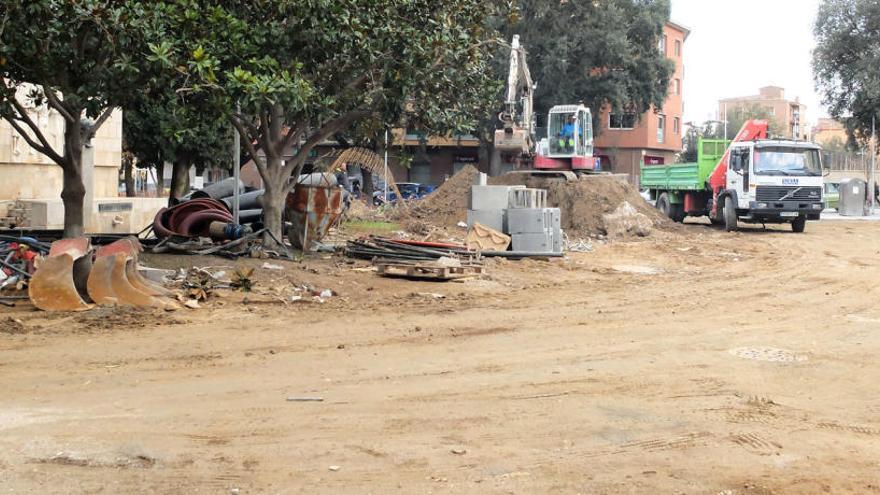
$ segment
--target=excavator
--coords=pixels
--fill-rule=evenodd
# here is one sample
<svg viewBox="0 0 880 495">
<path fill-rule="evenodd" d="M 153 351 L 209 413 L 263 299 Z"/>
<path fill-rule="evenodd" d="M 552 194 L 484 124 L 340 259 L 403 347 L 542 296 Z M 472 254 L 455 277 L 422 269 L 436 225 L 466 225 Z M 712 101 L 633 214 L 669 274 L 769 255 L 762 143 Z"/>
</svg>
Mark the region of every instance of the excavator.
<svg viewBox="0 0 880 495">
<path fill-rule="evenodd" d="M 508 80 L 504 111 L 498 115 L 503 127 L 495 132 L 491 171 L 493 175 L 514 171 L 527 172 L 533 175 L 562 176 L 569 180 L 576 179 L 577 174 L 599 170 L 599 159 L 593 156 L 593 139 L 592 118 L 590 109 L 583 105 L 556 105 L 549 110 L 547 121 L 547 136 L 538 142 L 536 138 L 537 123 L 534 111 L 533 94 L 536 86 L 532 79 L 526 60 L 526 53 L 519 36 L 514 34 L 511 45 Z"/>
</svg>

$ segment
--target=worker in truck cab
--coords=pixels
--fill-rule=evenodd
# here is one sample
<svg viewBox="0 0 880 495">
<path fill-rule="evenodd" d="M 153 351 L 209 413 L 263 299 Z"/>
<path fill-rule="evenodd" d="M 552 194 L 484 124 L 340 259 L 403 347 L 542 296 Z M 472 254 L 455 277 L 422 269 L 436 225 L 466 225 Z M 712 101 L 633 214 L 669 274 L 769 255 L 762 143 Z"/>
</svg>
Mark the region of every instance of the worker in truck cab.
<svg viewBox="0 0 880 495">
<path fill-rule="evenodd" d="M 574 147 L 573 138 L 574 138 L 576 122 L 576 116 L 572 115 L 563 126 L 559 136 L 559 146 L 562 152 L 572 152 Z"/>
</svg>

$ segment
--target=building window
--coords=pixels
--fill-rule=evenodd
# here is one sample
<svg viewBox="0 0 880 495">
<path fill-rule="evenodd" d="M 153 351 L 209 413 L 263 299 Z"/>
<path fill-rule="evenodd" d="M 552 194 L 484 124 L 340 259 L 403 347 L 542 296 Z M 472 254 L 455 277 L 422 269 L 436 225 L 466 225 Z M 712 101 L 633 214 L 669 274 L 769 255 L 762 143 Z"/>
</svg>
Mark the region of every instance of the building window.
<svg viewBox="0 0 880 495">
<path fill-rule="evenodd" d="M 679 117 L 675 117 L 673 123 L 674 121 L 674 127 L 673 125 L 675 135 L 679 135 L 680 133 L 680 119 Z"/>
<path fill-rule="evenodd" d="M 632 129 L 635 127 L 636 119 L 636 115 L 632 113 L 611 113 L 609 116 L 609 129 Z"/>
<path fill-rule="evenodd" d="M 681 93 L 681 79 L 677 78 L 673 80 L 673 86 L 674 94 L 680 97 Z"/>
<path fill-rule="evenodd" d="M 682 44 L 680 40 L 675 40 L 674 47 L 674 52 L 676 57 L 681 57 L 681 52 Z"/>
<path fill-rule="evenodd" d="M 658 143 L 665 143 L 665 132 L 666 116 L 662 114 L 659 114 L 658 117 L 657 140 Z"/>
<path fill-rule="evenodd" d="M 665 35 L 660 38 L 659 42 L 659 46 L 658 46 L 660 53 L 666 56 L 667 52 L 667 36 Z"/>
</svg>

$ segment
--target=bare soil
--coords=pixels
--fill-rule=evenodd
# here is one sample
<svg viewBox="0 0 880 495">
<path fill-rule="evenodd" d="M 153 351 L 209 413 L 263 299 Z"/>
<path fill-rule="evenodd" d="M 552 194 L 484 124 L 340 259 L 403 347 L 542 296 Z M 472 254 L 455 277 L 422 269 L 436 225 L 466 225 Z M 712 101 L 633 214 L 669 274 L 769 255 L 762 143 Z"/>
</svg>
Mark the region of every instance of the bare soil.
<svg viewBox="0 0 880 495">
<path fill-rule="evenodd" d="M 443 284 L 385 279 L 337 257 L 282 264 L 285 270 L 262 270 L 260 260 L 240 260 L 236 266 L 256 267 L 257 291 L 250 295 L 225 291 L 200 310 L 145 314 L 144 325 L 133 314 L 92 313 L 113 324 L 94 333 L 86 314 L 52 316 L 23 306 L 1 310 L 0 355 L 0 493 L 664 493 L 749 494 L 880 493 L 880 368 L 878 223 L 810 222 L 804 235 L 781 229 L 727 234 L 699 224 L 637 240 L 599 245 L 596 251 L 553 262 L 493 262 L 485 279 Z M 325 301 L 289 302 L 296 285 L 333 289 L 338 295 Z M 218 258 L 149 257 L 151 265 L 234 264 Z"/>
<path fill-rule="evenodd" d="M 626 203 L 630 204 L 637 214 L 644 215 L 649 224 L 656 228 L 675 231 L 676 226 L 642 198 L 637 190 L 628 183 L 608 175 L 583 176 L 579 181 L 569 182 L 561 179 L 532 177 L 522 174 L 508 174 L 490 179 L 492 185 L 520 185 L 547 190 L 548 207 L 561 208 L 562 229 L 571 237 L 578 238 L 605 236 L 620 230 L 608 225 L 607 217 Z M 396 208 L 395 214 L 407 231 L 417 234 L 428 234 L 432 227 L 454 229 L 458 223 L 466 220 L 470 188 L 475 182 L 479 172 L 474 166 L 467 166 L 441 186 L 424 200 L 412 203 L 409 208 Z M 617 235 L 624 238 L 629 235 Z"/>
</svg>

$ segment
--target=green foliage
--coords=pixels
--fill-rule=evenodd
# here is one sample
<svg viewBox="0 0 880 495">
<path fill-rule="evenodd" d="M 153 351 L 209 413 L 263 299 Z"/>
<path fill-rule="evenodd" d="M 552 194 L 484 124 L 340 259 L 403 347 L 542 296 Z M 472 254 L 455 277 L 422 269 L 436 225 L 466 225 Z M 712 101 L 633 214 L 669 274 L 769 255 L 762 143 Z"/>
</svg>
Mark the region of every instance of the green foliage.
<svg viewBox="0 0 880 495">
<path fill-rule="evenodd" d="M 258 118 L 270 104 L 283 107 L 286 124 L 320 128 L 319 124 L 352 112 L 363 112 L 389 124 L 398 122 L 406 112 L 420 125 L 436 131 L 473 127 L 473 111 L 485 101 L 485 94 L 499 84 L 487 76 L 486 67 L 488 31 L 484 26 L 489 7 L 479 0 L 461 0 L 439 3 L 426 0 L 357 2 L 334 0 L 306 0 L 239 2 L 235 1 L 201 2 L 182 0 L 162 2 L 162 26 L 154 31 L 180 33 L 174 37 L 155 41 L 150 47 L 149 59 L 172 71 L 186 71 L 192 91 L 211 90 L 226 100 L 229 111 L 238 103 L 242 114 Z"/>
<path fill-rule="evenodd" d="M 813 72 L 816 85 L 831 116 L 846 124 L 851 143 L 862 147 L 869 141 L 872 131 L 872 118 L 880 116 L 880 73 L 877 69 L 880 65 L 880 3 L 873 0 L 824 0 L 820 6 L 814 29 L 817 46 L 813 53 Z"/>
<path fill-rule="evenodd" d="M 518 14 L 503 19 L 505 36 L 509 39 L 513 34 L 520 34 L 528 53 L 530 70 L 537 85 L 535 96 L 536 110 L 543 116 L 553 105 L 583 102 L 592 109 L 595 117 L 605 104 L 640 115 L 649 109 L 662 107 L 668 93 L 669 80 L 675 67 L 657 48 L 670 9 L 669 0 L 638 0 L 572 1 L 520 0 Z M 506 64 L 502 70 L 506 77 Z"/>
<path fill-rule="evenodd" d="M 151 9 L 160 13 L 150 19 L 151 40 L 143 54 L 153 70 L 182 75 L 174 90 L 179 94 L 204 95 L 230 117 L 265 183 L 264 212 L 267 230 L 280 237 L 283 199 L 294 184 L 288 178 L 300 172 L 310 151 L 320 142 L 367 118 L 391 126 L 405 121 L 430 133 L 469 130 L 475 126 L 475 117 L 493 98 L 498 82 L 488 69 L 489 52 L 495 34 L 485 27 L 493 4 L 482 0 L 375 0 L 370 2 L 349 0 L 258 0 L 248 1 L 166 0 L 151 3 Z"/>
<path fill-rule="evenodd" d="M 176 93 L 165 84 L 134 93 L 124 108 L 124 124 L 123 128 L 127 150 L 133 153 L 141 167 L 154 167 L 166 162 L 182 161 L 192 165 L 203 166 L 209 164 L 222 165 L 231 163 L 231 128 L 218 109 L 201 95 L 181 95 Z"/>
</svg>

